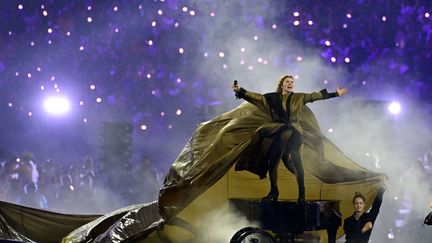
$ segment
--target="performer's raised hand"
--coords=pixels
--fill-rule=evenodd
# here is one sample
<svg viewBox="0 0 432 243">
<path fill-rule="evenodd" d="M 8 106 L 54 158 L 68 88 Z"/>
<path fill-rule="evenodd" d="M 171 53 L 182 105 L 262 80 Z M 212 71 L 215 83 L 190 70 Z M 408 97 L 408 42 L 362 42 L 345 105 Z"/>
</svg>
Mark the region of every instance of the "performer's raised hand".
<svg viewBox="0 0 432 243">
<path fill-rule="evenodd" d="M 372 229 L 373 225 L 372 222 L 367 222 L 364 226 L 361 231 L 363 234 L 368 231 Z"/>
<path fill-rule="evenodd" d="M 236 92 L 240 90 L 241 86 L 238 85 L 236 81 L 231 85 L 231 86 L 234 92 L 235 90 Z"/>
<path fill-rule="evenodd" d="M 336 91 L 339 96 L 342 96 L 344 95 L 349 91 L 345 88 L 340 88 L 339 84 L 338 86 L 337 84 Z"/>
</svg>

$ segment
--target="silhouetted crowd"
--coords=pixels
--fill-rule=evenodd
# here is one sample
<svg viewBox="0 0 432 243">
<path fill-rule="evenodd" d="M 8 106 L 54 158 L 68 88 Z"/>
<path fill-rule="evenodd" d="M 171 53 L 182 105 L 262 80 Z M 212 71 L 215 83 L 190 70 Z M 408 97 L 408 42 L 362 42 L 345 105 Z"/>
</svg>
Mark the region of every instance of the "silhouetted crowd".
<svg viewBox="0 0 432 243">
<path fill-rule="evenodd" d="M 109 174 L 112 176 L 116 176 L 121 185 L 115 185 L 111 183 L 106 172 L 99 170 L 91 157 L 86 157 L 83 162 L 73 165 L 66 165 L 47 159 L 40 162 L 34 159 L 32 153 L 25 153 L 21 158 L 14 157 L 1 161 L 0 174 L 0 200 L 7 201 L 31 207 L 70 213 L 102 213 L 122 206 L 126 206 L 135 203 L 143 203 L 156 200 L 161 183 L 161 175 L 157 173 L 151 164 L 149 158 L 145 156 L 134 167 L 125 167 L 125 170 Z"/>
</svg>

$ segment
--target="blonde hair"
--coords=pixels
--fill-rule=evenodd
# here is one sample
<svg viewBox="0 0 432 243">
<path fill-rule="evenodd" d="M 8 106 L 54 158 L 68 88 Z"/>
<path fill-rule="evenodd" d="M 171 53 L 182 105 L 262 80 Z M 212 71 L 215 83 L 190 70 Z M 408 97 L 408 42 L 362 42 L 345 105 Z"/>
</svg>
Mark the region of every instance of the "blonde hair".
<svg viewBox="0 0 432 243">
<path fill-rule="evenodd" d="M 282 93 L 282 85 L 284 81 L 286 78 L 290 78 L 294 80 L 293 76 L 289 75 L 284 75 L 286 76 L 281 77 L 281 79 L 280 79 L 276 88 L 276 92 L 278 93 Z"/>
</svg>

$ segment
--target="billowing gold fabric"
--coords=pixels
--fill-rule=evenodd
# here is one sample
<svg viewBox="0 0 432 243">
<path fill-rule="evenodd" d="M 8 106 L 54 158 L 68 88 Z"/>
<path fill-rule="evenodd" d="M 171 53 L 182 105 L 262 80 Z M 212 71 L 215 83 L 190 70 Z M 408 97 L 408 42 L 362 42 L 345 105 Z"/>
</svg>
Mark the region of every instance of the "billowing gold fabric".
<svg viewBox="0 0 432 243">
<path fill-rule="evenodd" d="M 260 179 L 259 173 L 263 155 L 268 143 L 261 133 L 263 129 L 267 131 L 277 130 L 281 125 L 272 121 L 268 113 L 249 103 L 243 103 L 237 108 L 199 125 L 172 166 L 161 189 L 158 202 L 127 207 L 103 216 L 75 230 L 66 236 L 67 231 L 71 229 L 70 218 L 60 216 L 45 220 L 57 221 L 57 224 L 40 221 L 36 214 L 34 218 L 27 217 L 26 231 L 17 231 L 24 235 L 29 230 L 35 234 L 37 230 L 49 228 L 56 232 L 52 238 L 45 231 L 40 234 L 49 238 L 39 242 L 53 242 L 63 236 L 65 242 L 128 242 L 132 239 L 142 242 L 227 242 L 235 232 L 227 232 L 227 238 L 221 241 L 211 241 L 205 238 L 206 234 L 198 233 L 210 223 L 219 228 L 220 222 L 209 222 L 207 215 L 215 210 L 219 216 L 232 213 L 227 203 L 230 198 L 262 198 L 269 190 L 269 179 Z M 304 139 L 303 161 L 305 173 L 306 200 L 339 200 L 342 217 L 347 217 L 353 213 L 352 199 L 354 192 L 358 191 L 365 195 L 367 205 L 370 206 L 379 187 L 383 185 L 385 175 L 375 173 L 356 164 L 347 157 L 332 143 L 321 134 L 316 120 L 313 114 L 307 107 L 303 107 L 299 119 Z M 279 178 L 280 200 L 297 199 L 296 177 L 281 165 L 278 169 Z M 9 211 L 2 210 L 3 215 L 9 215 L 6 221 L 19 219 Z M 83 218 L 80 222 L 78 218 L 77 226 L 88 222 L 90 218 Z M 38 215 L 44 219 L 49 213 L 39 210 Z M 322 242 L 326 242 L 326 235 L 320 233 Z M 14 221 L 10 226 L 19 227 L 20 223 Z M 64 228 L 67 224 L 67 230 L 57 231 L 57 227 Z M 340 226 L 338 237 L 344 233 Z M 246 171 L 234 171 L 235 164 L 237 169 Z"/>
<path fill-rule="evenodd" d="M 98 218 L 75 230 L 62 239 L 62 243 L 95 242 L 135 242 L 135 238 L 140 237 L 144 237 L 153 231 L 156 230 L 163 221 L 158 213 L 156 201 L 150 203 L 131 205 L 127 207 L 119 209 Z"/>
<path fill-rule="evenodd" d="M 38 242 L 51 243 L 59 243 L 63 237 L 75 229 L 95 219 L 99 216 L 93 215 L 75 215 L 63 214 L 37 209 L 26 207 L 5 202 L 0 202 L 0 224 L 4 226 L 0 231 L 0 238 L 18 240 L 26 242 L 32 242 L 28 239 Z"/>
<path fill-rule="evenodd" d="M 264 154 L 262 147 L 263 138 L 260 132 L 264 127 L 268 130 L 276 129 L 282 124 L 272 122 L 268 113 L 249 103 L 243 103 L 237 108 L 200 125 L 198 127 L 171 168 L 160 191 L 159 203 L 161 215 L 167 219 L 175 215 L 228 172 L 227 171 L 237 162 L 243 165 L 235 167 L 240 170 L 245 169 L 257 173 L 259 165 L 263 163 L 262 158 Z M 327 199 L 330 194 L 333 200 L 352 199 L 354 190 L 344 191 L 339 195 L 332 190 L 332 184 L 352 184 L 356 186 L 371 183 L 377 185 L 368 195 L 373 197 L 376 191 L 384 180 L 384 175 L 378 174 L 361 167 L 352 161 L 320 133 L 319 127 L 315 117 L 309 108 L 305 105 L 300 114 L 300 120 L 305 143 L 303 157 L 304 168 L 308 172 L 305 179 L 306 195 L 315 195 L 318 190 L 320 198 Z M 309 184 L 312 179 L 319 182 L 316 187 Z M 341 192 L 340 186 L 335 185 L 336 191 Z M 243 162 L 255 159 L 255 163 Z M 286 175 L 291 178 L 295 175 Z"/>
</svg>

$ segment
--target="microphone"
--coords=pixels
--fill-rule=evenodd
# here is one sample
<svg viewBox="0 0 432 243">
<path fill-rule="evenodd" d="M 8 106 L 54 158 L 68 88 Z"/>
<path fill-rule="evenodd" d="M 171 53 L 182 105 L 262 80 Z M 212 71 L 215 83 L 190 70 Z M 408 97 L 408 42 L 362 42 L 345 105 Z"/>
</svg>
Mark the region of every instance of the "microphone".
<svg viewBox="0 0 432 243">
<path fill-rule="evenodd" d="M 236 88 L 238 86 L 238 82 L 239 81 L 235 80 L 234 79 L 233 84 Z M 239 99 L 237 92 L 238 91 L 235 91 L 235 95 L 236 99 Z"/>
</svg>

